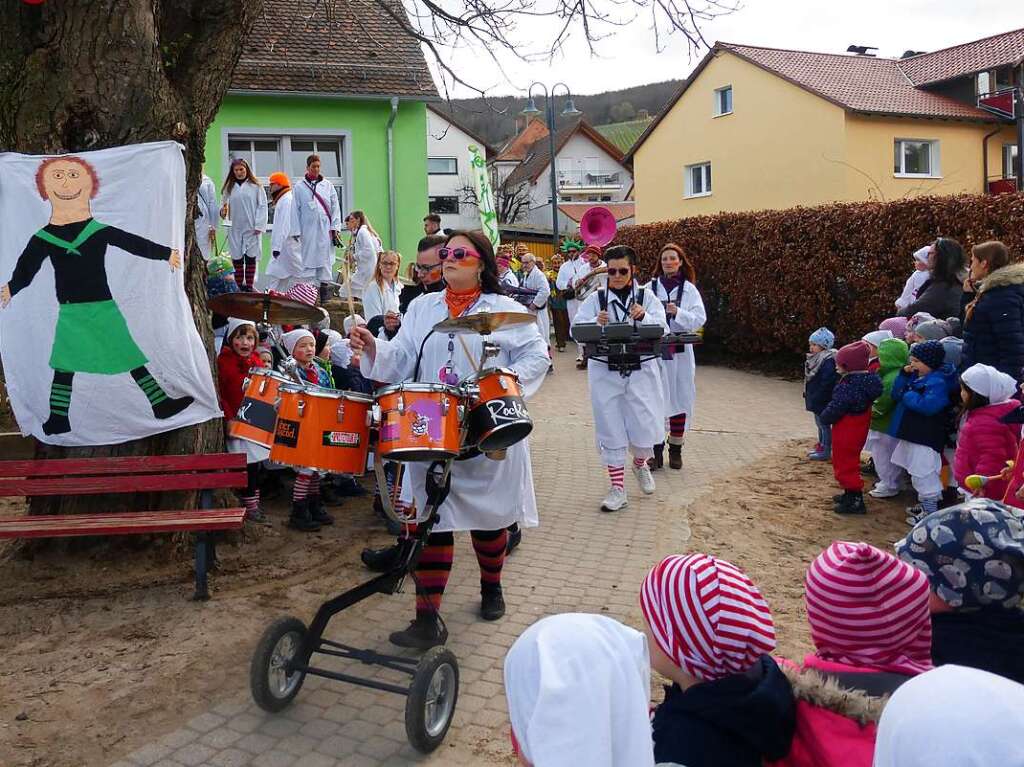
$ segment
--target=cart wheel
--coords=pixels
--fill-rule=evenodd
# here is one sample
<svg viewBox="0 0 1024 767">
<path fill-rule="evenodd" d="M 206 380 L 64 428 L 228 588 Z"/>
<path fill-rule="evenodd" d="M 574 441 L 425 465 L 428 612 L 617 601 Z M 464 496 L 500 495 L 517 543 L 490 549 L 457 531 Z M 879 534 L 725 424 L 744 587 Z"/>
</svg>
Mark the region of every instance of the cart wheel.
<svg viewBox="0 0 1024 767">
<path fill-rule="evenodd" d="M 285 665 L 297 656 L 306 637 L 307 629 L 302 621 L 293 617 L 284 617 L 276 620 L 266 629 L 257 646 L 252 658 L 250 669 L 250 688 L 254 700 L 264 711 L 277 712 L 288 706 L 298 693 L 304 681 L 305 672 L 286 673 Z"/>
<path fill-rule="evenodd" d="M 418 663 L 408 695 L 405 712 L 407 738 L 413 747 L 424 754 L 434 751 L 444 739 L 452 720 L 458 695 L 459 674 L 456 656 L 443 646 L 437 646 L 428 651 Z"/>
</svg>

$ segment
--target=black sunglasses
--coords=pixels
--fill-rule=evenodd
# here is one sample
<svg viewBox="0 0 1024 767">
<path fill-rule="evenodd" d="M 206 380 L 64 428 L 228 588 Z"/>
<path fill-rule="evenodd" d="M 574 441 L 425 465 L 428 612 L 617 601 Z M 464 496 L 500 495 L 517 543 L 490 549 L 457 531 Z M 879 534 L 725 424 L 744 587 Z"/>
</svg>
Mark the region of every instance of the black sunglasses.
<svg viewBox="0 0 1024 767">
<path fill-rule="evenodd" d="M 425 264 L 414 263 L 413 268 L 418 272 L 428 272 L 440 267 L 441 263 L 440 262 L 435 264 Z"/>
<path fill-rule="evenodd" d="M 632 270 L 629 266 L 624 268 L 608 268 L 607 273 L 609 276 L 613 276 L 617 275 L 622 276 L 628 276 Z"/>
</svg>

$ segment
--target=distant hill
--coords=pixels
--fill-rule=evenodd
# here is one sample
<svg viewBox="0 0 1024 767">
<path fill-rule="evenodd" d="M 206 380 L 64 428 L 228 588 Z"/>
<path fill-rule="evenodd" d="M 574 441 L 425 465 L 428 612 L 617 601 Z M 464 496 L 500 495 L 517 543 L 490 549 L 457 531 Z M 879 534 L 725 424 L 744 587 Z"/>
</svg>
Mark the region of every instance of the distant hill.
<svg viewBox="0 0 1024 767">
<path fill-rule="evenodd" d="M 620 90 L 574 97 L 577 109 L 583 111 L 585 119 L 594 126 L 632 121 L 645 109 L 651 118 L 657 115 L 679 88 L 681 81 L 672 80 Z M 437 104 L 438 110 L 450 114 L 459 121 L 493 146 L 498 146 L 514 134 L 516 117 L 526 105 L 528 99 L 518 96 L 502 96 L 483 98 L 459 99 Z M 556 115 L 564 107 L 564 97 L 558 96 L 555 100 Z M 537 103 L 538 108 L 544 109 L 543 103 Z"/>
</svg>

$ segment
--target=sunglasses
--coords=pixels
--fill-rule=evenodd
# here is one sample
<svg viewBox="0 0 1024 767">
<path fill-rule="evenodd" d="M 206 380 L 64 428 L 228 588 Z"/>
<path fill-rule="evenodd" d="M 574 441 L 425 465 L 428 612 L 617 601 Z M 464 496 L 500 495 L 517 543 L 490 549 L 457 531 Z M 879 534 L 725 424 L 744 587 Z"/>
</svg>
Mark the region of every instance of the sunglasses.
<svg viewBox="0 0 1024 767">
<path fill-rule="evenodd" d="M 624 268 L 608 268 L 606 273 L 610 276 L 614 276 L 616 275 L 623 276 L 628 276 L 631 272 L 631 267 L 626 267 Z"/>
<path fill-rule="evenodd" d="M 431 271 L 441 266 L 441 263 L 433 264 L 425 264 L 414 263 L 413 267 L 417 272 L 424 273 Z"/>
<path fill-rule="evenodd" d="M 476 251 L 461 247 L 451 248 L 443 247 L 438 250 L 438 256 L 442 262 L 447 260 L 450 257 L 457 261 L 461 261 L 468 257 L 480 260 L 480 256 Z"/>
</svg>

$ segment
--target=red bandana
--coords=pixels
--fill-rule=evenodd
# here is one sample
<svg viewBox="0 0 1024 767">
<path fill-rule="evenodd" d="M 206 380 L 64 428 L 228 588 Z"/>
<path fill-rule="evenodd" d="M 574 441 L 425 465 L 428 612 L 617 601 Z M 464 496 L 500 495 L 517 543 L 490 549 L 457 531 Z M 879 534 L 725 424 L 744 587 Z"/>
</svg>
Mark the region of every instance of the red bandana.
<svg viewBox="0 0 1024 767">
<path fill-rule="evenodd" d="M 445 291 L 445 301 L 448 307 L 450 317 L 459 317 L 474 304 L 481 294 L 481 288 L 477 287 L 471 290 L 462 292 L 457 292 L 448 287 Z"/>
</svg>

